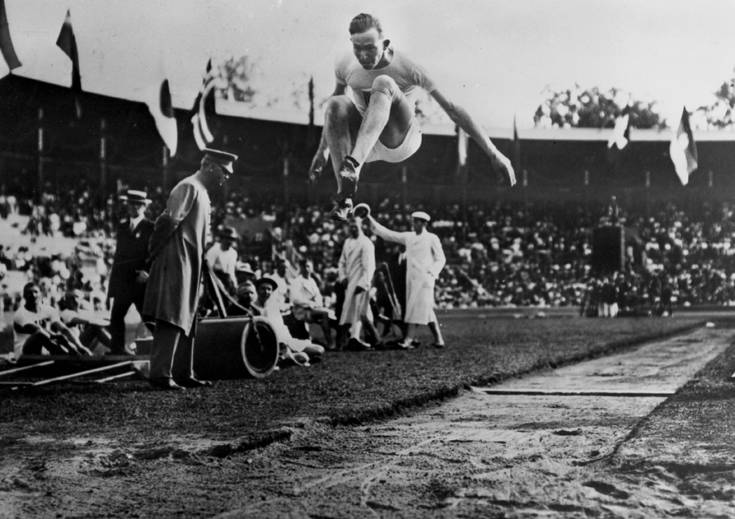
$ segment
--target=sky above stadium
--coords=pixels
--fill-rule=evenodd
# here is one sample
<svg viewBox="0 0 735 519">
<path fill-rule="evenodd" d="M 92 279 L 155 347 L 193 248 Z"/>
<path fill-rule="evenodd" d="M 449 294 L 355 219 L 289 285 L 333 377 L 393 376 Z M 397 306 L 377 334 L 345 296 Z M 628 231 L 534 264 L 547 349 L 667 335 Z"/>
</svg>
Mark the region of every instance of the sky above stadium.
<svg viewBox="0 0 735 519">
<path fill-rule="evenodd" d="M 486 127 L 510 127 L 515 113 L 520 127 L 530 127 L 544 88 L 615 86 L 632 91 L 636 98 L 659 100 L 663 115 L 675 119 L 684 103 L 690 110 L 711 101 L 713 93 L 724 79 L 731 77 L 735 62 L 735 0 L 505 0 L 374 0 L 367 2 L 347 0 L 6 0 L 9 24 L 16 51 L 24 66 L 14 73 L 54 83 L 70 84 L 70 61 L 54 44 L 68 7 L 79 48 L 84 90 L 141 101 L 144 90 L 157 83 L 163 70 L 170 81 L 174 105 L 189 108 L 198 89 L 206 60 L 249 55 L 257 65 L 256 88 L 286 95 L 314 75 L 317 99 L 328 95 L 334 87 L 332 63 L 338 54 L 351 50 L 346 29 L 351 17 L 364 10 L 381 18 L 385 32 L 395 45 L 426 67 L 442 91 L 473 112 Z"/>
</svg>

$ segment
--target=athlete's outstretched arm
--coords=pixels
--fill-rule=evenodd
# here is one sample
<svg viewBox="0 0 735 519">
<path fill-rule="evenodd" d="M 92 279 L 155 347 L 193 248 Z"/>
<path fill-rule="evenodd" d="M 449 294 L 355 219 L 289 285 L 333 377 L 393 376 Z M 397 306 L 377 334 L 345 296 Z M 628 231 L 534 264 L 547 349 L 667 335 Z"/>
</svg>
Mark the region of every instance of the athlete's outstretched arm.
<svg viewBox="0 0 735 519">
<path fill-rule="evenodd" d="M 488 137 L 465 109 L 453 103 L 437 90 L 434 90 L 430 93 L 455 124 L 456 124 L 470 136 L 480 146 L 483 151 L 491 160 L 495 166 L 500 168 L 508 176 L 511 187 L 516 183 L 516 177 L 510 160 L 499 151 Z"/>
<path fill-rule="evenodd" d="M 309 170 L 309 177 L 312 181 L 321 173 L 329 158 L 329 149 L 326 136 L 326 125 L 325 123 L 321 136 L 319 146 L 312 160 Z M 346 86 L 341 83 L 337 83 L 331 97 L 344 94 L 346 90 Z"/>
</svg>

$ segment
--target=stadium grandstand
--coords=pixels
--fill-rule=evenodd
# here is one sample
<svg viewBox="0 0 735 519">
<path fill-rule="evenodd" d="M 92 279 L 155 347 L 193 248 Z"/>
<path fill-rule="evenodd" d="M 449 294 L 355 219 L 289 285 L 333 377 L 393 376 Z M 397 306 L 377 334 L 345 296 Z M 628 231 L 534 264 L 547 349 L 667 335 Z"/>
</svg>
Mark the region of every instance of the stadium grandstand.
<svg viewBox="0 0 735 519">
<path fill-rule="evenodd" d="M 614 195 L 626 219 L 627 237 L 623 249 L 630 267 L 628 275 L 619 274 L 618 285 L 636 285 L 637 301 L 620 302 L 622 307 L 652 306 L 662 270 L 669 274 L 666 283 L 677 285 L 674 298 L 680 304 L 728 304 L 735 299 L 731 284 L 729 195 L 735 186 L 729 170 L 735 156 L 735 143 L 729 133 L 698 132 L 699 168 L 684 187 L 674 173 L 668 156 L 669 132 L 633 130 L 627 152 L 612 161 L 607 145 L 612 129 L 524 129 L 516 140 L 511 129 L 489 131 L 501 150 L 515 161 L 519 182 L 511 189 L 494 176 L 488 160 L 470 142 L 466 164 L 459 166 L 457 138 L 452 127 L 425 127 L 425 145 L 405 164 L 370 163 L 358 197 L 399 228 L 408 223 L 404 215 L 417 207 L 433 212 L 435 231 L 442 237 L 450 260 L 438 299 L 442 307 L 493 306 L 589 306 L 590 293 L 595 293 L 592 263 L 593 231 Z M 3 195 L 18 199 L 20 211 L 32 217 L 35 208 L 53 202 L 52 212 L 61 213 L 60 233 L 80 240 L 95 234 L 108 240 L 100 253 L 109 265 L 111 250 L 110 235 L 117 193 L 128 187 L 147 189 L 153 196 L 152 214 L 159 210 L 169 187 L 196 168 L 200 154 L 192 136 L 189 110 L 176 110 L 179 136 L 179 153 L 169 158 L 145 104 L 70 89 L 10 74 L 0 81 L 0 102 L 9 122 L 0 129 L 0 185 Z M 330 172 L 310 183 L 306 170 L 321 129 L 305 122 L 245 118 L 224 103 L 208 120 L 218 144 L 240 155 L 237 174 L 217 203 L 216 222 L 236 226 L 243 236 L 240 257 L 265 273 L 271 267 L 272 253 L 290 250 L 311 256 L 326 279 L 336 262 L 343 233 L 327 220 L 324 210 L 333 181 Z M 48 231 L 48 225 L 32 219 L 38 236 Z M 8 271 L 16 266 L 11 250 L 5 250 Z M 104 293 L 104 273 L 96 286 L 86 288 Z M 383 259 L 397 251 L 388 249 L 378 251 Z"/>
</svg>

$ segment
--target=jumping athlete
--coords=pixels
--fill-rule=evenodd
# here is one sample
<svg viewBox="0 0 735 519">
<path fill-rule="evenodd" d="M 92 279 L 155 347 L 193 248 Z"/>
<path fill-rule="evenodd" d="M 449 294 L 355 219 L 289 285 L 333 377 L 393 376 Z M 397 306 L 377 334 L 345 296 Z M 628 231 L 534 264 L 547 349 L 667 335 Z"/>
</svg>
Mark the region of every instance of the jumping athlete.
<svg viewBox="0 0 735 519">
<path fill-rule="evenodd" d="M 511 186 L 515 184 L 515 175 L 511 163 L 495 146 L 465 109 L 453 103 L 439 91 L 424 69 L 394 48 L 389 39 L 385 39 L 378 19 L 369 14 L 360 13 L 352 19 L 349 29 L 353 52 L 337 60 L 335 68 L 336 86 L 326 105 L 325 122 L 319 147 L 310 165 L 310 174 L 312 178 L 321 172 L 330 154 L 337 183 L 337 196 L 332 214 L 335 219 L 345 221 L 352 210 L 352 199 L 357 189 L 363 163 L 381 160 L 395 163 L 404 161 L 415 153 L 421 144 L 421 132 L 415 113 L 417 87 L 424 89 L 436 100 L 452 121 L 473 138 L 494 165 L 507 174 Z"/>
</svg>

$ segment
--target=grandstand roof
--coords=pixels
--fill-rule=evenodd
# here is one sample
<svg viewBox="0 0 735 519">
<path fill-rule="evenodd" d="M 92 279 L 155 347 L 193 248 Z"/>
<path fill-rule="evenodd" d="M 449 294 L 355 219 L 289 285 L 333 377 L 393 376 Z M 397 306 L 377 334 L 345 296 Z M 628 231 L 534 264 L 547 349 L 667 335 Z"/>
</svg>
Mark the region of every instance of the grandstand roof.
<svg viewBox="0 0 735 519">
<path fill-rule="evenodd" d="M 217 98 L 216 110 L 218 114 L 234 117 L 304 125 L 308 125 L 308 111 L 286 110 L 263 107 L 252 107 L 244 103 L 230 101 Z M 519 139 L 526 140 L 557 141 L 602 141 L 607 142 L 612 136 L 613 128 L 518 128 Z M 659 130 L 648 130 L 631 128 L 630 137 L 631 141 L 652 142 L 670 141 L 672 133 L 671 129 Z M 723 141 L 735 141 L 735 131 L 713 130 L 694 130 L 694 137 L 696 142 Z M 455 125 L 428 124 L 423 126 L 422 130 L 425 135 L 455 135 Z M 512 139 L 514 130 L 510 127 L 489 127 L 485 129 L 491 138 Z"/>
</svg>

